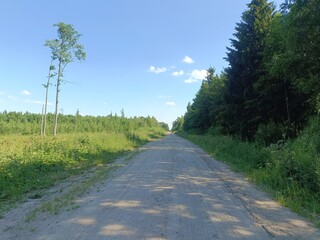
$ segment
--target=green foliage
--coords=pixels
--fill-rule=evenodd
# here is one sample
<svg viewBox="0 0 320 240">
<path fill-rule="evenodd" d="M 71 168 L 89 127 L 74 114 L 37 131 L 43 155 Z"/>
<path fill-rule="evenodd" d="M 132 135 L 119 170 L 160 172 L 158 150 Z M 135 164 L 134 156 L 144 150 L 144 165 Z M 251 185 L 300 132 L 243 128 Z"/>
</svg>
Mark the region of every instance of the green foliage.
<svg viewBox="0 0 320 240">
<path fill-rule="evenodd" d="M 173 122 L 171 131 L 176 132 L 182 131 L 183 129 L 184 121 L 184 117 L 182 116 L 180 117 L 179 117 Z"/>
<path fill-rule="evenodd" d="M 74 115 L 65 115 L 59 114 L 60 124 L 58 129 L 61 134 L 68 133 L 77 133 L 110 132 L 116 133 L 126 131 L 130 132 L 141 128 L 158 127 L 167 129 L 167 124 L 159 123 L 154 117 L 143 117 L 123 118 L 116 116 L 108 115 L 110 116 L 80 116 L 79 111 Z M 39 114 L 16 112 L 9 112 L 5 111 L 0 114 L 0 134 L 20 134 L 24 135 L 33 134 L 40 134 L 41 115 Z M 53 123 L 53 114 L 49 113 L 47 117 L 47 131 L 50 129 Z"/>
<path fill-rule="evenodd" d="M 216 135 L 194 135 L 185 133 L 181 133 L 182 136 L 192 141 L 200 146 L 217 159 L 227 163 L 235 170 L 242 172 L 259 186 L 263 187 L 272 194 L 284 205 L 289 207 L 293 210 L 307 216 L 320 226 L 320 205 L 320 116 L 316 116 L 309 121 L 308 126 L 300 135 L 297 139 L 286 142 L 280 140 L 276 144 L 272 144 L 268 147 L 263 147 L 253 143 L 244 142 L 227 136 Z M 283 128 L 272 123 L 270 126 L 264 126 L 267 128 Z"/>
<path fill-rule="evenodd" d="M 288 121 L 294 124 L 297 128 L 301 128 L 307 121 L 307 119 L 317 111 L 317 96 L 320 90 L 317 81 L 320 69 L 316 59 L 319 59 L 318 43 L 320 38 L 319 31 L 316 30 L 319 26 L 320 21 L 319 14 L 314 13 L 319 11 L 319 0 L 313 1 L 297 1 L 290 3 L 290 10 L 283 15 L 277 14 L 272 23 L 266 40 L 267 44 L 264 54 L 264 60 L 266 69 L 266 73 L 260 82 L 260 92 L 264 92 L 265 99 L 274 106 L 263 104 L 270 109 L 275 109 L 269 117 L 276 121 Z"/>
<path fill-rule="evenodd" d="M 167 123 L 161 122 L 159 123 L 162 128 L 167 131 L 169 131 L 169 125 Z"/>
<path fill-rule="evenodd" d="M 200 135 L 183 132 L 180 135 L 190 140 L 198 145 L 211 154 L 217 159 L 227 162 L 232 166 L 234 170 L 244 172 L 249 174 L 253 169 L 263 167 L 267 165 L 270 160 L 270 153 L 267 151 L 263 151 L 255 146 L 247 143 L 242 142 L 233 138 L 229 136 L 215 135 Z"/>
<path fill-rule="evenodd" d="M 226 79 L 224 74 L 219 75 L 215 75 L 215 71 L 214 68 L 209 68 L 207 77 L 203 81 L 200 89 L 196 95 L 195 99 L 193 100 L 193 104 L 188 104 L 187 111 L 183 119 L 183 129 L 188 130 L 196 128 L 203 131 L 207 130 L 212 124 L 221 120 L 221 109 L 223 109 L 223 96 L 225 84 Z M 182 120 L 181 119 L 177 119 L 178 122 Z"/>
<path fill-rule="evenodd" d="M 54 139 L 48 137 L 44 139 L 39 136 L 27 134 L 33 132 L 32 129 L 38 129 L 39 120 L 41 116 L 37 114 L 5 113 L 0 114 L 0 122 L 4 128 L 0 128 L 7 134 L 0 137 L 0 203 L 4 201 L 13 201 L 22 198 L 24 194 L 43 189 L 53 185 L 57 181 L 66 178 L 71 175 L 77 174 L 91 167 L 107 164 L 117 157 L 151 140 L 164 136 L 166 131 L 161 124 L 157 122 L 154 118 L 134 118 L 130 119 L 117 117 L 94 117 L 88 116 L 84 117 L 80 116 L 61 115 L 61 126 L 66 130 L 64 134 L 60 134 L 58 138 Z M 24 122 L 29 124 L 29 130 L 24 132 L 25 135 L 14 134 L 24 127 Z M 82 125 L 76 126 L 77 121 Z"/>
<path fill-rule="evenodd" d="M 52 25 L 57 28 L 57 38 L 52 40 L 47 40 L 45 45 L 51 49 L 52 55 L 52 60 L 58 60 L 62 64 L 64 69 L 66 64 L 70 63 L 76 60 L 80 61 L 86 59 L 86 54 L 83 45 L 79 44 L 78 41 L 81 35 L 74 28 L 71 24 L 67 24 L 62 22 Z M 61 70 L 63 69 L 59 69 L 59 71 Z"/>
<path fill-rule="evenodd" d="M 255 134 L 255 141 L 261 145 L 266 146 L 268 146 L 273 143 L 279 143 L 279 142 L 287 140 L 288 138 L 292 138 L 295 134 L 295 129 L 291 126 L 287 124 L 282 124 L 273 122 L 269 122 L 265 124 L 260 124 Z"/>
<path fill-rule="evenodd" d="M 252 0 L 248 5 L 248 9 L 243 13 L 241 22 L 236 24 L 234 37 L 228 50 L 226 59 L 230 66 L 219 76 L 215 76 L 213 67 L 208 70 L 208 76 L 203 82 L 192 103 L 188 104 L 184 119 L 183 129 L 187 131 L 194 130 L 204 133 L 208 131 L 235 136 L 245 141 L 256 141 L 262 144 L 267 145 L 286 139 L 296 137 L 305 126 L 309 119 L 320 111 L 320 90 L 319 86 L 320 66 L 319 62 L 320 54 L 320 0 L 305 1 L 301 0 L 289 1 L 282 5 L 282 12 L 275 12 L 274 5 L 265 0 Z M 176 123 L 181 119 L 177 119 Z"/>
<path fill-rule="evenodd" d="M 242 21 L 236 25 L 235 39 L 231 39 L 231 46 L 228 50 L 227 59 L 229 66 L 222 75 L 214 81 L 204 80 L 193 102 L 188 104 L 186 113 L 184 117 L 184 128 L 188 133 L 179 133 L 202 147 L 218 159 L 227 162 L 235 169 L 244 173 L 251 179 L 271 192 L 280 202 L 294 210 L 312 218 L 320 226 L 320 115 L 320 86 L 319 82 L 320 70 L 320 0 L 288 0 L 282 6 L 281 12 L 274 13 L 274 6 L 265 0 L 252 0 L 247 9 L 242 16 Z M 220 136 L 224 134 L 229 136 Z"/>
<path fill-rule="evenodd" d="M 266 45 L 265 43 L 266 37 L 272 18 L 274 10 L 274 6 L 265 0 L 254 0 L 248 5 L 248 9 L 243 13 L 241 22 L 236 25 L 236 33 L 233 35 L 237 38 L 231 40 L 231 48 L 228 48 L 227 59 L 229 66 L 226 71 L 228 80 L 227 82 L 226 103 L 225 115 L 226 129 L 229 133 L 238 135 L 243 139 L 247 139 L 252 140 L 255 132 L 258 126 L 262 121 L 261 115 L 260 101 L 256 90 L 254 86 L 263 73 L 263 53 Z"/>
<path fill-rule="evenodd" d="M 83 45 L 79 44 L 78 41 L 81 35 L 76 31 L 72 25 L 63 23 L 64 22 L 60 22 L 54 25 L 54 27 L 57 27 L 57 32 L 58 38 L 51 40 L 47 40 L 45 45 L 51 49 L 52 57 L 51 55 L 52 62 L 57 61 L 58 67 L 56 86 L 56 100 L 55 105 L 54 124 L 53 133 L 54 137 L 56 136 L 58 123 L 58 112 L 59 94 L 61 90 L 61 83 L 63 79 L 64 70 L 67 65 L 75 61 L 80 61 L 85 60 L 86 56 Z M 48 85 L 51 78 L 48 76 Z M 48 75 L 50 76 L 50 71 Z M 43 127 L 45 128 L 45 123 Z M 45 132 L 45 129 L 42 130 Z"/>
</svg>

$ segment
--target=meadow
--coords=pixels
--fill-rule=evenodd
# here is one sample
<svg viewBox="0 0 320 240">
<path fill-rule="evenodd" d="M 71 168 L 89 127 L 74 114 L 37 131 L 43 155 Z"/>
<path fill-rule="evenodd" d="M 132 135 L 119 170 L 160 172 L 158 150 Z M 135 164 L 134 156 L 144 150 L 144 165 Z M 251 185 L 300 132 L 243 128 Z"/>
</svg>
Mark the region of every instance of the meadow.
<svg viewBox="0 0 320 240">
<path fill-rule="evenodd" d="M 94 117 L 83 117 L 77 116 L 77 120 L 81 120 L 86 129 L 79 130 L 79 125 L 77 131 L 60 133 L 55 139 L 51 136 L 41 137 L 39 133 L 20 134 L 16 133 L 2 134 L 0 137 L 0 210 L 2 210 L 7 203 L 12 203 L 20 201 L 27 197 L 32 198 L 41 198 L 41 190 L 49 188 L 58 182 L 71 176 L 79 174 L 89 169 L 94 168 L 98 169 L 112 162 L 118 157 L 130 152 L 140 146 L 150 141 L 164 136 L 167 130 L 153 118 L 134 118 L 130 119 L 122 117 L 113 116 L 96 118 Z M 62 129 L 75 129 L 71 121 L 63 121 L 62 115 Z M 12 132 L 16 130 L 8 126 L 15 126 L 9 121 L 2 121 L 2 126 L 5 126 Z M 35 122 L 29 121 L 29 131 L 37 128 L 39 122 Z M 17 123 L 23 122 L 12 118 Z M 66 119 L 72 118 L 69 115 Z M 105 123 L 107 127 L 103 128 Z"/>
</svg>

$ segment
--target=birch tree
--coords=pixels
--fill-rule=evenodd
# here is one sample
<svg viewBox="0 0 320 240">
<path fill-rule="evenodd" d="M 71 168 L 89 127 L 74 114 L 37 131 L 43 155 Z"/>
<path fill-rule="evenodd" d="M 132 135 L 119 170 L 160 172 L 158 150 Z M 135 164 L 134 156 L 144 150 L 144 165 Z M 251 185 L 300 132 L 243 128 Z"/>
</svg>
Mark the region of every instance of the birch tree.
<svg viewBox="0 0 320 240">
<path fill-rule="evenodd" d="M 55 108 L 53 130 L 53 136 L 56 137 L 58 122 L 59 94 L 61 90 L 61 84 L 63 81 L 63 74 L 65 69 L 68 64 L 76 61 L 80 61 L 85 60 L 86 56 L 83 45 L 79 44 L 78 41 L 81 35 L 74 28 L 71 24 L 67 24 L 62 22 L 52 25 L 57 28 L 57 38 L 52 40 L 47 40 L 45 45 L 51 49 L 52 56 L 50 57 L 55 60 L 56 60 L 57 68 L 56 94 Z"/>
</svg>

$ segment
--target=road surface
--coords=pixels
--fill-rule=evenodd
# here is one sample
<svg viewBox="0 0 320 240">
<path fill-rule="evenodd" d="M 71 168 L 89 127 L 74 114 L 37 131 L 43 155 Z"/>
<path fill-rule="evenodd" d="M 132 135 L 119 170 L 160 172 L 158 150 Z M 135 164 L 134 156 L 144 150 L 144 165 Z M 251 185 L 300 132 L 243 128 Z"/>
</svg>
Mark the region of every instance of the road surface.
<svg viewBox="0 0 320 240">
<path fill-rule="evenodd" d="M 320 239 L 319 230 L 299 216 L 280 206 L 263 193 L 248 183 L 241 175 L 231 172 L 226 165 L 211 158 L 203 151 L 193 144 L 175 135 L 171 134 L 161 140 L 145 145 L 140 153 L 135 155 L 127 164 L 114 172 L 112 177 L 99 186 L 99 191 L 93 187 L 89 194 L 77 199 L 78 208 L 55 215 L 44 214 L 29 223 L 22 223 L 3 232 L 1 239 L 33 239 L 58 240 L 62 239 L 75 240 L 99 239 L 176 240 L 250 239 L 254 240 L 271 239 Z"/>
</svg>

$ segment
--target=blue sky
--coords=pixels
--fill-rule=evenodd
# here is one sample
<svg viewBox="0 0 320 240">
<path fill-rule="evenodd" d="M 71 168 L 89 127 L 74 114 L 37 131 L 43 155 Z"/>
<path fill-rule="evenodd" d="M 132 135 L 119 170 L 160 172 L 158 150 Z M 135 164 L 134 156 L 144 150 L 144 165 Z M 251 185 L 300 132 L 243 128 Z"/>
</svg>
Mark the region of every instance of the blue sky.
<svg viewBox="0 0 320 240">
<path fill-rule="evenodd" d="M 60 95 L 60 110 L 66 114 L 75 114 L 78 108 L 81 115 L 106 115 L 119 112 L 124 109 L 126 116 L 154 116 L 159 120 L 170 124 L 179 116 L 184 114 L 188 102 L 192 101 L 199 88 L 206 69 L 212 66 L 220 73 L 227 64 L 223 59 L 226 55 L 226 48 L 230 43 L 236 22 L 240 21 L 241 15 L 250 1 L 246 0 L 88 0 L 71 1 L 61 0 L 48 1 L 44 0 L 1 0 L 0 27 L 1 31 L 0 46 L 0 111 L 16 111 L 40 113 L 45 95 L 45 90 L 41 84 L 45 83 L 50 61 L 50 50 L 44 46 L 45 40 L 56 38 L 56 30 L 52 25 L 61 21 L 72 25 L 82 36 L 79 41 L 84 45 L 88 57 L 84 63 L 72 63 L 66 67 L 64 77 L 69 83 L 63 85 Z M 54 112 L 55 91 L 53 86 L 49 94 L 49 112 Z M 283 3 L 279 0 L 277 4 Z"/>
</svg>

